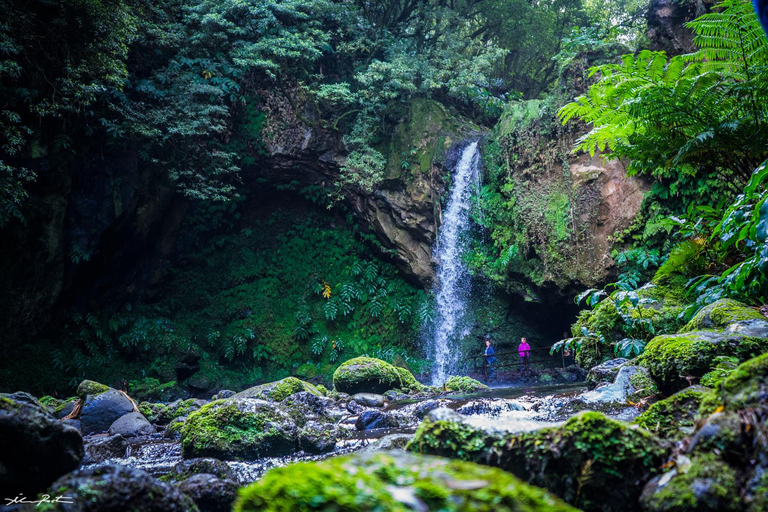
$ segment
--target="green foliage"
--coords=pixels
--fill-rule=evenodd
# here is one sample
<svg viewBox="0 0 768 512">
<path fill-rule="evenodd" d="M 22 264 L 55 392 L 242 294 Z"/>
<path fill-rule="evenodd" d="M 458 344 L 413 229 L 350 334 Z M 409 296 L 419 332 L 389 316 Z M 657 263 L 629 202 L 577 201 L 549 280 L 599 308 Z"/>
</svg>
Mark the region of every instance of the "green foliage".
<svg viewBox="0 0 768 512">
<path fill-rule="evenodd" d="M 600 77 L 587 93 L 561 109 L 559 115 L 564 123 L 575 117 L 592 124 L 592 129 L 578 141 L 577 147 L 593 154 L 597 151 L 629 160 L 629 173 L 646 173 L 665 180 L 670 192 L 674 194 L 687 185 L 684 177 L 700 175 L 713 177 L 719 176 L 724 180 L 746 180 L 756 165 L 766 157 L 766 124 L 768 45 L 749 3 L 744 0 L 726 0 L 712 13 L 703 16 L 688 25 L 694 32 L 698 51 L 692 55 L 667 58 L 663 52 L 642 51 L 637 55 L 624 55 L 621 64 L 605 64 L 592 69 L 591 73 Z"/>
</svg>

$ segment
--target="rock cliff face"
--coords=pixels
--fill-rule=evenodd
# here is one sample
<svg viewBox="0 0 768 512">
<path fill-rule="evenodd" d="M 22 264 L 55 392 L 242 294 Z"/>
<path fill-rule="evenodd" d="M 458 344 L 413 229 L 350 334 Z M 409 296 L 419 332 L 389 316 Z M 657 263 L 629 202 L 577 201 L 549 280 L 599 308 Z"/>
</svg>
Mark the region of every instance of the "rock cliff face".
<svg viewBox="0 0 768 512">
<path fill-rule="evenodd" d="M 692 32 L 685 27 L 686 23 L 703 14 L 707 13 L 716 2 L 712 0 L 651 0 L 646 14 L 647 26 L 647 35 L 651 43 L 649 48 L 656 51 L 664 50 L 669 56 L 692 52 L 694 49 Z"/>
</svg>

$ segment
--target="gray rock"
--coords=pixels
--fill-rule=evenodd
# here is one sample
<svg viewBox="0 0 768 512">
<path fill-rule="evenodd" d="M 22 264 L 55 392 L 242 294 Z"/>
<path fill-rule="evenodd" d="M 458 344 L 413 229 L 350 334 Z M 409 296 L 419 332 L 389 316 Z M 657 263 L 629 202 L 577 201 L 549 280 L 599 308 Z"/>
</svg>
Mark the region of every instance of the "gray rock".
<svg viewBox="0 0 768 512">
<path fill-rule="evenodd" d="M 193 500 L 201 512 L 231 512 L 233 504 L 237 496 L 238 484 L 234 481 L 230 479 L 221 479 L 214 475 L 210 474 L 197 474 L 189 478 L 178 484 L 178 489 Z"/>
<path fill-rule="evenodd" d="M 356 429 L 360 431 L 382 428 L 397 428 L 399 425 L 397 418 L 387 413 L 377 410 L 369 410 L 362 413 L 355 422 Z"/>
<path fill-rule="evenodd" d="M 173 486 L 159 481 L 142 470 L 116 465 L 103 466 L 78 470 L 68 474 L 58 480 L 51 486 L 49 494 L 53 496 L 63 495 L 72 498 L 72 504 L 60 505 L 54 509 L 67 512 L 103 512 L 126 511 L 157 512 L 195 512 L 199 510 L 191 498 Z"/>
<path fill-rule="evenodd" d="M 419 403 L 413 408 L 413 412 L 416 418 L 422 419 L 433 410 L 446 407 L 450 402 L 449 400 L 441 399 L 434 399 L 430 400 L 427 400 Z"/>
<path fill-rule="evenodd" d="M 629 361 L 624 358 L 617 358 L 605 362 L 590 369 L 586 379 L 587 386 L 592 389 L 603 383 L 612 383 L 621 367 Z"/>
<path fill-rule="evenodd" d="M 359 414 L 365 411 L 365 407 L 364 407 L 356 401 L 355 400 L 351 400 L 347 403 L 346 408 L 350 413 L 355 414 Z"/>
<path fill-rule="evenodd" d="M 201 474 L 206 474 L 213 475 L 222 480 L 236 480 L 236 474 L 228 464 L 220 460 L 213 458 L 195 458 L 193 459 L 183 460 L 174 466 L 168 474 L 171 479 L 182 481 L 187 479 L 194 475 Z"/>
<path fill-rule="evenodd" d="M 33 496 L 47 488 L 54 480 L 64 474 L 77 468 L 84 454 L 83 441 L 80 432 L 71 426 L 59 422 L 35 402 L 31 402 L 23 395 L 20 401 L 0 393 L 0 497 L 14 497 L 21 493 Z"/>
<path fill-rule="evenodd" d="M 371 393 L 358 393 L 352 396 L 352 398 L 355 402 L 365 407 L 374 407 L 379 408 L 384 407 L 387 403 L 387 398 L 382 395 Z"/>
<path fill-rule="evenodd" d="M 428 413 L 428 418 L 430 422 L 447 421 L 457 422 L 461 423 L 464 422 L 464 417 L 458 413 L 453 410 L 446 407 L 442 407 L 433 410 Z"/>
<path fill-rule="evenodd" d="M 63 424 L 68 425 L 78 430 L 78 432 L 82 432 L 81 424 L 80 420 L 74 419 L 66 419 L 62 420 L 58 420 Z"/>
<path fill-rule="evenodd" d="M 224 389 L 226 390 L 221 390 L 214 395 L 211 399 L 212 400 L 224 399 L 229 398 L 235 395 L 237 393 L 234 391 Z"/>
<path fill-rule="evenodd" d="M 132 412 L 122 416 L 113 423 L 109 429 L 109 434 L 114 435 L 118 434 L 124 437 L 132 437 L 148 435 L 155 433 L 155 427 L 139 412 Z"/>
<path fill-rule="evenodd" d="M 132 403 L 125 395 L 114 389 L 107 390 L 109 391 L 94 395 L 87 395 L 79 416 L 81 423 L 82 431 L 84 435 L 106 432 L 117 419 L 128 413 L 133 412 L 134 408 Z"/>
<path fill-rule="evenodd" d="M 88 464 L 101 463 L 107 460 L 115 458 L 120 458 L 125 456 L 128 444 L 125 438 L 121 435 L 113 435 L 108 437 L 98 437 L 89 439 L 85 446 L 85 458 L 82 464 Z"/>
<path fill-rule="evenodd" d="M 309 421 L 299 430 L 299 445 L 301 449 L 308 453 L 315 454 L 327 453 L 333 451 L 340 436 L 339 429 L 335 424 L 329 423 L 322 423 L 315 421 Z"/>
<path fill-rule="evenodd" d="M 404 450 L 408 442 L 413 438 L 413 434 L 390 434 L 382 437 L 367 446 L 363 451 L 370 452 L 388 450 Z"/>
</svg>

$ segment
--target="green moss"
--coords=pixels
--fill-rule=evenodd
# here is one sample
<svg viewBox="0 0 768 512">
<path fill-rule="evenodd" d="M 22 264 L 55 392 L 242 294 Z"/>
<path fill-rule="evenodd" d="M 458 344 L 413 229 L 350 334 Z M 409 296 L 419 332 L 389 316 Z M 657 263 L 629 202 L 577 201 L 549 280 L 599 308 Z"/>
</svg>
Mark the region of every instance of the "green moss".
<svg viewBox="0 0 768 512">
<path fill-rule="evenodd" d="M 394 366 L 400 377 L 401 384 L 400 389 L 411 391 L 423 391 L 427 389 L 427 386 L 424 385 L 417 381 L 413 374 L 407 369 L 399 366 Z"/>
<path fill-rule="evenodd" d="M 686 376 L 701 377 L 716 367 L 718 356 L 729 356 L 744 361 L 768 350 L 768 339 L 743 336 L 738 334 L 727 334 L 722 331 L 709 330 L 658 336 L 646 344 L 645 351 L 638 359 L 638 364 L 649 369 L 653 378 L 658 382 L 665 391 L 672 391 L 684 387 Z"/>
<path fill-rule="evenodd" d="M 315 386 L 307 382 L 301 380 L 295 377 L 287 377 L 282 380 L 253 387 L 236 394 L 231 398 L 258 398 L 266 400 L 278 402 L 283 400 L 293 394 L 305 391 L 317 396 L 322 396 L 321 391 Z"/>
<path fill-rule="evenodd" d="M 177 398 L 183 397 L 184 393 L 175 380 L 160 384 L 159 380 L 155 378 L 146 377 L 140 380 L 133 380 L 128 383 L 128 392 L 131 397 L 138 401 L 156 401 L 167 402 Z"/>
<path fill-rule="evenodd" d="M 717 301 L 701 309 L 679 332 L 689 332 L 703 329 L 722 328 L 736 322 L 752 320 L 766 320 L 764 316 L 757 310 L 735 300 L 726 298 Z"/>
<path fill-rule="evenodd" d="M 572 418 L 563 425 L 528 433 L 492 435 L 469 425 L 447 421 L 433 422 L 426 420 L 422 423 L 408 447 L 411 451 L 448 456 L 499 467 L 533 484 L 550 490 L 575 506 L 590 510 L 621 510 L 627 503 L 636 501 L 640 493 L 641 486 L 653 473 L 661 462 L 664 451 L 660 443 L 649 432 L 608 418 L 598 412 L 586 412 Z"/>
<path fill-rule="evenodd" d="M 77 397 L 70 397 L 64 401 L 54 408 L 53 412 L 54 416 L 62 412 L 70 403 L 75 402 L 80 398 Z"/>
<path fill-rule="evenodd" d="M 711 389 L 701 386 L 692 386 L 652 405 L 633 421 L 634 423 L 666 439 L 678 440 L 692 433 L 702 400 L 705 396 L 712 393 Z"/>
<path fill-rule="evenodd" d="M 85 380 L 80 383 L 77 390 L 77 394 L 80 398 L 84 398 L 88 395 L 98 395 L 105 392 L 110 390 L 110 387 L 90 380 Z"/>
<path fill-rule="evenodd" d="M 283 455 L 291 453 L 296 449 L 296 429 L 289 417 L 268 403 L 254 400 L 235 400 L 230 399 L 215 401 L 190 414 L 187 420 L 181 428 L 182 453 L 185 458 L 200 457 L 213 457 L 225 460 L 235 459 L 250 460 L 269 455 Z"/>
<path fill-rule="evenodd" d="M 550 511 L 555 512 L 575 510 L 546 492 L 532 487 L 501 471 L 469 463 L 396 452 L 381 452 L 370 454 L 360 454 L 349 457 L 340 457 L 317 463 L 301 463 L 271 470 L 259 481 L 242 489 L 234 508 L 234 512 L 249 512 L 253 511 L 280 512 L 323 510 L 342 512 L 374 511 L 387 512 L 405 512 L 415 510 L 408 504 L 417 498 L 430 510 L 439 510 L 447 512 L 473 510 L 479 511 L 514 512 Z"/>
<path fill-rule="evenodd" d="M 490 388 L 486 385 L 472 378 L 464 376 L 450 376 L 445 384 L 445 388 L 450 391 L 466 393 L 470 393 L 490 391 Z"/>
<path fill-rule="evenodd" d="M 768 394 L 768 352 L 741 364 L 728 377 L 723 380 L 719 391 L 724 407 L 728 410 L 736 410 L 756 406 L 761 403 L 765 405 Z"/>
<path fill-rule="evenodd" d="M 150 422 L 162 425 L 168 424 L 175 418 L 188 415 L 192 412 L 199 409 L 202 405 L 202 401 L 195 399 L 189 399 L 182 401 L 178 401 L 168 404 L 156 404 L 145 402 L 141 402 L 138 406 L 139 410 Z"/>
<path fill-rule="evenodd" d="M 635 391 L 627 397 L 630 402 L 638 402 L 643 399 L 658 394 L 659 390 L 655 382 L 644 368 L 640 368 L 630 376 L 630 383 L 635 390 Z"/>
<path fill-rule="evenodd" d="M 747 496 L 746 501 L 747 505 L 746 512 L 763 512 L 768 510 L 768 470 L 765 468 L 758 468 L 757 473 L 747 487 Z"/>
<path fill-rule="evenodd" d="M 295 375 L 302 379 L 305 379 L 315 377 L 317 374 L 317 367 L 313 364 L 306 363 L 298 367 L 295 371 Z"/>
<path fill-rule="evenodd" d="M 345 362 L 334 372 L 333 379 L 334 386 L 337 391 L 352 394 L 364 392 L 382 393 L 389 390 L 402 388 L 406 385 L 402 382 L 401 372 L 397 368 L 382 360 L 368 357 L 358 357 Z"/>
<path fill-rule="evenodd" d="M 661 512 L 675 512 L 700 511 L 725 512 L 742 510 L 739 496 L 737 483 L 739 479 L 736 471 L 713 454 L 703 454 L 692 459 L 690 468 L 684 473 L 679 472 L 666 483 L 649 496 L 644 496 L 643 503 L 645 510 L 651 510 Z"/>
</svg>

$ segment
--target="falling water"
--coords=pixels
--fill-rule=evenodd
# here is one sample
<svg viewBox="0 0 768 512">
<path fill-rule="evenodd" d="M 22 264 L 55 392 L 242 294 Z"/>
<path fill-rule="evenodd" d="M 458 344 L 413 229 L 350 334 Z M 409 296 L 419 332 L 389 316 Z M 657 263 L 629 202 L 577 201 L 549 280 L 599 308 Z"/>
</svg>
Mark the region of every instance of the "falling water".
<svg viewBox="0 0 768 512">
<path fill-rule="evenodd" d="M 437 262 L 437 282 L 436 299 L 437 307 L 434 332 L 430 348 L 434 364 L 432 375 L 432 385 L 442 385 L 453 370 L 462 333 L 462 321 L 470 286 L 470 275 L 461 258 L 467 244 L 466 233 L 470 224 L 470 210 L 473 186 L 479 181 L 480 159 L 476 141 L 465 148 L 455 169 L 453 188 L 444 213 L 435 251 Z"/>
</svg>

